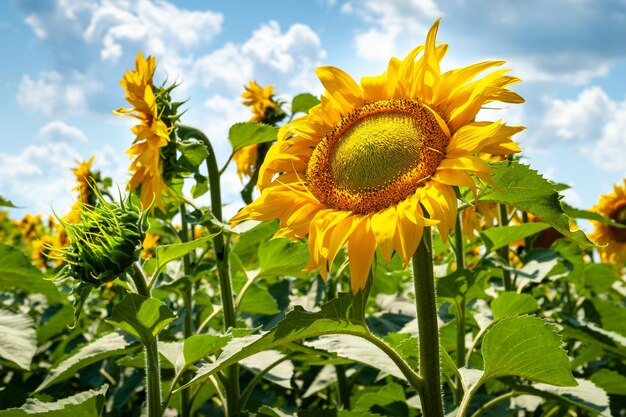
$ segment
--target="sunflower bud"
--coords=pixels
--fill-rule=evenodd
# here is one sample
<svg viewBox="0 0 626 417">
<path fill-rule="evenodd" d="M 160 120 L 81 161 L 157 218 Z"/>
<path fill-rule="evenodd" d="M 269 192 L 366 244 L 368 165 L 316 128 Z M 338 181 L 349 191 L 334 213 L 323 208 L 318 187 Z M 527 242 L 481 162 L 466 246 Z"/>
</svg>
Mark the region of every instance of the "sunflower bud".
<svg viewBox="0 0 626 417">
<path fill-rule="evenodd" d="M 129 198 L 123 199 L 118 203 L 105 201 L 101 194 L 95 189 L 98 200 L 96 205 L 83 205 L 80 215 L 82 222 L 75 224 L 67 223 L 60 219 L 66 231 L 70 242 L 70 246 L 61 251 L 66 265 L 59 273 L 59 277 L 71 277 L 97 286 L 113 280 L 125 272 L 138 259 L 141 252 L 141 246 L 148 226 L 147 219 L 139 208 L 131 202 Z"/>
</svg>

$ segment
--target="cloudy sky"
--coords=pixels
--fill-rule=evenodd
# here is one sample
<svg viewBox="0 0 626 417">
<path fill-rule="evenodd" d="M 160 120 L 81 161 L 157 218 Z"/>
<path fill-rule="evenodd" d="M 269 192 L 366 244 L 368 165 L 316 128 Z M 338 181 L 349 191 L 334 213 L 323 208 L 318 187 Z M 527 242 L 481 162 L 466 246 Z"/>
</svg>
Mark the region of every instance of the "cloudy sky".
<svg viewBox="0 0 626 417">
<path fill-rule="evenodd" d="M 442 67 L 448 69 L 486 59 L 506 59 L 513 74 L 525 80 L 514 87 L 526 100 L 525 104 L 499 111 L 497 117 L 529 128 L 519 136 L 527 162 L 551 179 L 573 186 L 565 192 L 567 201 L 583 209 L 591 206 L 626 174 L 626 0 L 523 0 L 387 0 L 209 1 L 193 0 L 17 0 L 4 3 L 0 20 L 0 195 L 25 208 L 13 211 L 16 217 L 28 212 L 50 213 L 52 206 L 61 213 L 72 203 L 73 176 L 69 168 L 95 154 L 95 168 L 125 184 L 129 159 L 124 152 L 132 143 L 131 120 L 113 116 L 110 111 L 126 104 L 118 82 L 126 68 L 132 67 L 137 50 L 158 58 L 157 78 L 181 81 L 176 98 L 189 100 L 183 122 L 199 127 L 209 134 L 222 162 L 230 152 L 226 137 L 229 125 L 251 117 L 238 95 L 249 80 L 275 85 L 278 95 L 286 100 L 301 92 L 321 93 L 321 87 L 313 72 L 318 65 L 336 65 L 357 78 L 382 72 L 391 56 L 401 56 L 423 41 L 428 28 L 436 18 L 442 17 L 439 39 L 451 45 Z M 240 183 L 231 169 L 224 178 L 223 187 L 235 210 Z"/>
</svg>

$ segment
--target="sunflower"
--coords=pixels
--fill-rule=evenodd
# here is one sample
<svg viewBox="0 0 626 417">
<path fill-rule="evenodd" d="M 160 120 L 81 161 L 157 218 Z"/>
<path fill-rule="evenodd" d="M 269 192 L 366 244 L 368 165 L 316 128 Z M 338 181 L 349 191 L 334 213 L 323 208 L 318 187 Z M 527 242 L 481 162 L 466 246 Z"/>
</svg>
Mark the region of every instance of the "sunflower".
<svg viewBox="0 0 626 417">
<path fill-rule="evenodd" d="M 144 209 L 153 203 L 165 213 L 162 192 L 168 189 L 163 178 L 163 161 L 162 154 L 163 148 L 170 142 L 168 125 L 160 118 L 153 82 L 153 77 L 156 66 L 156 59 L 152 55 L 145 59 L 140 51 L 136 58 L 136 65 L 135 70 L 127 70 L 120 83 L 126 94 L 126 99 L 133 108 L 120 108 L 113 114 L 128 116 L 138 119 L 139 123 L 130 130 L 136 135 L 133 145 L 126 152 L 133 160 L 129 169 L 133 174 L 129 182 L 130 189 L 134 190 L 140 187 L 140 199 Z"/>
<path fill-rule="evenodd" d="M 325 66 L 318 68 L 316 72 L 326 90 L 320 104 L 310 110 L 309 114 L 284 125 L 279 131 L 277 143 L 271 147 L 259 172 L 260 197 L 237 214 L 231 221 L 280 219 L 281 226 L 274 237 L 308 238 L 310 258 L 305 270 L 317 269 L 325 280 L 336 254 L 346 243 L 349 258 L 352 291 L 364 288 L 376 247 L 388 263 L 395 250 L 407 266 L 420 241 L 425 226 L 436 225 L 444 241 L 454 226 L 457 207 L 454 186 L 476 187 L 473 177 L 489 181 L 492 170 L 478 154 L 506 155 L 521 151 L 510 137 L 523 129 L 498 122 L 476 122 L 475 117 L 484 104 L 495 101 L 521 103 L 524 99 L 506 88 L 520 79 L 506 75 L 507 70 L 498 70 L 476 79 L 483 71 L 502 65 L 503 61 L 489 61 L 441 73 L 439 64 L 448 49 L 446 44 L 435 45 L 439 20 L 428 31 L 425 45 L 416 47 L 403 59 L 391 58 L 386 72 L 378 76 L 364 77 L 359 84 L 339 68 Z"/>
<path fill-rule="evenodd" d="M 248 86 L 244 86 L 245 91 L 240 96 L 244 99 L 243 104 L 250 107 L 253 114 L 250 120 L 252 122 L 274 125 L 282 120 L 285 116 L 279 102 L 274 99 L 273 85 L 269 85 L 262 87 L 254 81 L 250 81 Z M 244 176 L 252 177 L 257 168 L 259 153 L 259 144 L 254 144 L 241 148 L 232 156 L 236 163 L 238 177 L 242 181 Z"/>
<path fill-rule="evenodd" d="M 466 241 L 471 241 L 484 229 L 495 226 L 497 224 L 499 215 L 499 208 L 497 203 L 478 203 L 480 204 L 473 205 L 464 210 L 461 215 L 462 229 Z"/>
<path fill-rule="evenodd" d="M 76 185 L 71 191 L 78 191 L 78 196 L 71 208 L 70 211 L 63 219 L 66 223 L 77 223 L 80 219 L 80 212 L 83 204 L 95 204 L 95 196 L 90 185 L 90 181 L 93 177 L 92 166 L 95 156 L 94 154 L 88 161 L 78 162 L 76 168 L 72 168 L 76 181 Z M 64 229 L 59 226 L 59 233 Z"/>
<path fill-rule="evenodd" d="M 148 259 L 153 257 L 154 252 L 157 247 L 157 243 L 160 238 L 160 235 L 151 233 L 146 233 L 145 237 L 143 241 L 142 246 L 141 257 Z"/>
<path fill-rule="evenodd" d="M 626 261 L 626 228 L 621 228 L 596 221 L 591 221 L 595 229 L 588 237 L 600 245 L 606 245 L 598 248 L 602 261 L 620 266 Z M 620 224 L 626 225 L 626 180 L 625 178 L 622 186 L 614 185 L 614 190 L 611 194 L 601 195 L 599 202 L 591 210 L 600 214 Z"/>
</svg>

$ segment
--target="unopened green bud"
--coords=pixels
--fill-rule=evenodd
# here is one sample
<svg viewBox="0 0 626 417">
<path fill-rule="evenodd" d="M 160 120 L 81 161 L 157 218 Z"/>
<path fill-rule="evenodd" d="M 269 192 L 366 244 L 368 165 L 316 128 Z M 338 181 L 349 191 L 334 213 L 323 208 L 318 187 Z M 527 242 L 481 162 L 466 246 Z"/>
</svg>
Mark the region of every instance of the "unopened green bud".
<svg viewBox="0 0 626 417">
<path fill-rule="evenodd" d="M 61 251 L 66 265 L 59 273 L 59 277 L 71 277 L 97 286 L 113 280 L 128 270 L 139 258 L 142 244 L 148 226 L 147 219 L 138 206 L 132 204 L 129 198 L 123 199 L 119 202 L 107 202 L 95 188 L 98 199 L 97 205 L 83 205 L 81 212 L 81 223 L 75 224 L 66 223 L 59 219 L 63 225 L 70 241 L 70 246 Z"/>
</svg>

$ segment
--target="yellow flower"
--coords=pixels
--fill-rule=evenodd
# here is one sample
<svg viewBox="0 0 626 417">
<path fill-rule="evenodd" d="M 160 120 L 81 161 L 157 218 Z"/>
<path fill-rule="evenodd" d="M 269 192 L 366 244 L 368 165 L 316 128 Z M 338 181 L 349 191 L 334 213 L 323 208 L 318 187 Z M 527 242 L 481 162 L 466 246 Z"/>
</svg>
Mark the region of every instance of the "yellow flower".
<svg viewBox="0 0 626 417">
<path fill-rule="evenodd" d="M 20 228 L 21 233 L 22 237 L 28 240 L 32 240 L 38 238 L 41 234 L 41 226 L 42 228 L 41 219 L 41 215 L 37 215 L 33 216 L 27 213 L 21 221 L 13 221 L 14 225 Z"/>
<path fill-rule="evenodd" d="M 596 221 L 590 221 L 594 226 L 595 230 L 588 235 L 591 239 L 600 245 L 607 245 L 598 248 L 602 261 L 620 266 L 626 261 L 626 228 L 620 228 Z M 599 202 L 591 210 L 596 212 L 618 223 L 626 225 L 626 180 L 625 178 L 622 186 L 614 185 L 614 190 L 611 194 L 601 195 Z"/>
<path fill-rule="evenodd" d="M 152 258 L 154 250 L 158 246 L 157 243 L 160 237 L 158 234 L 146 233 L 145 237 L 142 244 L 142 249 L 141 256 L 144 258 Z"/>
<path fill-rule="evenodd" d="M 240 95 L 244 99 L 243 104 L 251 108 L 253 115 L 250 121 L 268 124 L 274 124 L 283 119 L 285 115 L 277 101 L 273 98 L 274 94 L 272 85 L 262 87 L 254 81 L 250 81 L 249 86 L 244 86 L 245 92 Z M 243 181 L 243 176 L 252 177 L 257 168 L 259 152 L 259 144 L 251 144 L 237 151 L 233 156 L 236 163 L 237 171 L 240 180 Z"/>
<path fill-rule="evenodd" d="M 145 59 L 140 51 L 136 58 L 136 70 L 127 70 L 120 83 L 126 94 L 126 100 L 131 104 L 132 108 L 120 108 L 113 114 L 129 116 L 137 119 L 141 122 L 130 130 L 136 135 L 134 143 L 127 151 L 131 158 L 134 158 L 129 169 L 133 174 L 129 182 L 129 186 L 132 191 L 141 186 L 140 199 L 142 204 L 145 209 L 153 203 L 163 211 L 165 211 L 162 196 L 162 192 L 167 189 L 162 174 L 163 170 L 162 149 L 169 144 L 169 130 L 165 122 L 160 119 L 153 81 L 153 76 L 156 66 L 156 59 L 152 55 Z"/>
<path fill-rule="evenodd" d="M 465 237 L 466 241 L 472 241 L 482 230 L 497 225 L 499 214 L 499 209 L 497 203 L 479 203 L 464 210 L 461 214 L 462 230 Z"/>
<path fill-rule="evenodd" d="M 447 44 L 435 45 L 438 21 L 430 29 L 425 44 L 414 49 L 403 60 L 392 58 L 385 73 L 377 76 L 362 78 L 359 85 L 344 71 L 333 67 L 319 67 L 316 72 L 326 90 L 319 105 L 311 109 L 309 114 L 283 126 L 278 135 L 278 141 L 269 151 L 259 173 L 261 196 L 232 219 L 233 224 L 248 219 L 261 220 L 280 218 L 281 226 L 275 237 L 308 238 L 310 258 L 306 270 L 317 269 L 325 279 L 337 252 L 346 244 L 350 263 L 351 284 L 353 292 L 364 287 L 376 248 L 388 263 L 394 251 L 408 264 L 419 243 L 425 226 L 436 224 L 444 241 L 454 226 L 457 207 L 454 186 L 476 187 L 473 176 L 489 182 L 491 170 L 487 163 L 476 155 L 482 152 L 498 155 L 519 152 L 519 148 L 510 138 L 524 127 L 511 127 L 499 122 L 475 122 L 476 115 L 484 104 L 495 101 L 520 103 L 524 100 L 506 87 L 520 80 L 500 69 L 476 80 L 477 75 L 488 69 L 502 65 L 502 61 L 483 62 L 444 73 L 440 73 L 440 62 L 447 50 Z"/>
</svg>

